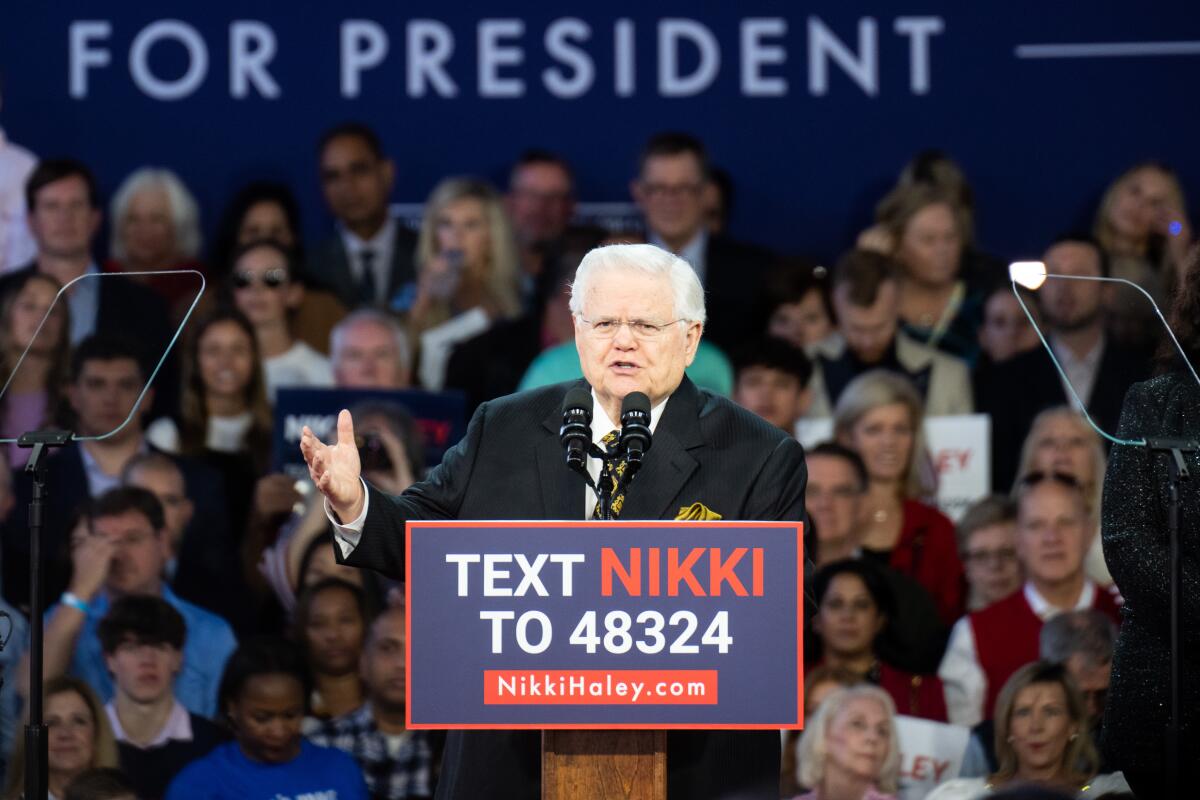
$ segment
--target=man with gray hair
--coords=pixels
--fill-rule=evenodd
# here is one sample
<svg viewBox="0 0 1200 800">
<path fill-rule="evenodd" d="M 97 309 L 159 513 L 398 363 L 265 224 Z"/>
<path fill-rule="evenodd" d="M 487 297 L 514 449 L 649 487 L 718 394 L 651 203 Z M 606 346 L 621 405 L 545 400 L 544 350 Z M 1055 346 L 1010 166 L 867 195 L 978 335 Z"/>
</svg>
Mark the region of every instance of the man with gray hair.
<svg viewBox="0 0 1200 800">
<path fill-rule="evenodd" d="M 383 312 L 372 309 L 361 309 L 348 315 L 333 328 L 330 335 L 330 350 L 335 383 L 340 388 L 385 389 L 401 389 L 410 387 L 410 349 L 406 333 L 392 317 Z"/>
<path fill-rule="evenodd" d="M 1111 618 L 1093 608 L 1062 613 L 1046 622 L 1040 634 L 1039 644 L 1041 659 L 1064 665 L 1084 698 L 1092 728 L 1097 731 L 1103 716 L 1105 703 L 1110 681 L 1116 630 Z"/>
<path fill-rule="evenodd" d="M 685 261 L 652 245 L 615 245 L 593 249 L 583 258 L 572 287 L 570 309 L 584 378 L 482 403 L 472 419 L 465 437 L 424 480 L 394 498 L 363 482 L 350 413 L 339 415 L 337 443 L 324 445 L 306 427 L 300 444 L 315 484 L 322 492 L 335 529 L 335 551 L 339 562 L 377 570 L 403 581 L 406 521 L 435 519 L 524 519 L 581 520 L 593 517 L 597 496 L 565 464 L 559 433 L 564 396 L 575 387 L 590 389 L 594 401 L 593 442 L 619 427 L 622 400 L 634 391 L 649 397 L 653 442 L 620 510 L 621 520 L 673 520 L 700 511 L 706 519 L 801 521 L 806 474 L 801 446 L 784 432 L 720 396 L 697 388 L 683 373 L 694 357 L 705 323 L 704 293 L 694 271 Z M 779 743 L 774 731 L 673 731 L 668 734 L 668 790 L 671 797 L 778 797 Z M 446 798 L 535 798 L 539 796 L 538 734 L 514 731 L 449 733 L 439 796 Z M 591 458 L 588 466 L 594 478 L 600 472 L 600 460 Z"/>
</svg>

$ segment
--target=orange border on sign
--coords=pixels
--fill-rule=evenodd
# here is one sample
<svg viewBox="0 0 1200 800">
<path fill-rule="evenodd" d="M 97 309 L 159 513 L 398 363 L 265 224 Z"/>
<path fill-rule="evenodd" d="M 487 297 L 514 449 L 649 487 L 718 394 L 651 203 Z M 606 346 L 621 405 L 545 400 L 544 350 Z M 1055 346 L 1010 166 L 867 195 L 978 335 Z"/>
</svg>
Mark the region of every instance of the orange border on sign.
<svg viewBox="0 0 1200 800">
<path fill-rule="evenodd" d="M 804 685 L 803 632 L 804 608 L 804 542 L 803 523 L 771 521 L 689 521 L 687 527 L 719 528 L 726 527 L 749 528 L 780 528 L 795 529 L 797 548 L 797 705 L 795 722 L 779 724 L 756 724 L 638 723 L 616 724 L 566 723 L 529 723 L 511 724 L 477 723 L 442 724 L 414 723 L 411 718 L 412 701 L 411 660 L 411 573 L 408 568 L 411 563 L 411 538 L 407 534 L 408 528 L 580 528 L 596 529 L 596 525 L 608 528 L 679 528 L 681 521 L 650 520 L 585 521 L 579 520 L 491 521 L 414 520 L 406 523 L 405 546 L 405 608 L 406 728 L 418 730 L 675 730 L 761 730 L 804 729 Z"/>
</svg>

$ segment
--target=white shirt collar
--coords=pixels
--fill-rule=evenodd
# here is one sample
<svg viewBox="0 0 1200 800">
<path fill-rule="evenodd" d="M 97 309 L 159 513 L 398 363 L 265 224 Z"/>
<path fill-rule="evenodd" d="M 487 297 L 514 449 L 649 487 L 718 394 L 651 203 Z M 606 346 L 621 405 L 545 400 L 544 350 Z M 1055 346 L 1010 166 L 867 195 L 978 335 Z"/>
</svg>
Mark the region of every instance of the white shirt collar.
<svg viewBox="0 0 1200 800">
<path fill-rule="evenodd" d="M 674 253 L 691 265 L 703 284 L 706 277 L 706 258 L 708 238 L 708 231 L 702 227 L 693 238 L 676 252 Z M 649 243 L 668 251 L 672 251 L 656 233 L 651 233 L 648 239 Z"/>
<path fill-rule="evenodd" d="M 370 249 L 377 254 L 385 250 L 389 250 L 393 240 L 396 223 L 395 218 L 389 215 L 380 230 L 369 240 L 361 239 L 346 227 L 340 226 L 342 237 L 347 249 L 354 255 L 365 249 Z"/>
<path fill-rule="evenodd" d="M 141 749 L 149 749 L 160 746 L 172 740 L 189 741 L 193 739 L 190 717 L 185 707 L 176 699 L 166 722 L 155 738 Z M 113 700 L 106 704 L 105 708 L 115 737 L 118 741 L 133 744 L 128 738 L 123 729 Z"/>
<path fill-rule="evenodd" d="M 599 444 L 605 435 L 614 430 L 620 430 L 620 424 L 611 420 L 593 389 L 592 393 L 593 405 L 593 420 L 592 424 L 593 442 Z M 651 408 L 650 428 L 652 433 L 655 431 L 656 427 L 670 396 Z"/>
<path fill-rule="evenodd" d="M 1055 607 L 1038 592 L 1031 581 L 1027 581 L 1023 587 L 1024 596 L 1034 613 L 1041 619 L 1045 621 L 1066 610 L 1086 610 L 1092 608 L 1095 600 L 1096 586 L 1090 579 L 1085 578 L 1082 590 L 1076 603 L 1072 609 L 1063 609 Z"/>
</svg>

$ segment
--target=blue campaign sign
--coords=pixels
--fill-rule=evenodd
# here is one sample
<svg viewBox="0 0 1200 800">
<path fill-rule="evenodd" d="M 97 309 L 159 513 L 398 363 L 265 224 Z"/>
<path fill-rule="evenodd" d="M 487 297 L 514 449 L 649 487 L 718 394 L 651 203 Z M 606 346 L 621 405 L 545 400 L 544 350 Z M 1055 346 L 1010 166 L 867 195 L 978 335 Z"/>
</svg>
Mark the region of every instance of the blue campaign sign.
<svg viewBox="0 0 1200 800">
<path fill-rule="evenodd" d="M 782 522 L 443 522 L 407 523 L 408 725 L 413 728 L 797 728 L 803 725 L 802 648 L 803 584 L 802 525 Z"/>
<path fill-rule="evenodd" d="M 423 444 L 425 466 L 432 467 L 439 463 L 446 450 L 458 442 L 465 433 L 465 397 L 458 391 L 430 392 L 415 390 L 382 390 L 281 388 L 277 396 L 273 442 L 275 470 L 301 477 L 308 474 L 299 446 L 300 433 L 306 424 L 322 441 L 329 442 L 336 439 L 336 416 L 342 408 L 353 410 L 357 407 L 399 406 L 412 417 Z"/>
</svg>

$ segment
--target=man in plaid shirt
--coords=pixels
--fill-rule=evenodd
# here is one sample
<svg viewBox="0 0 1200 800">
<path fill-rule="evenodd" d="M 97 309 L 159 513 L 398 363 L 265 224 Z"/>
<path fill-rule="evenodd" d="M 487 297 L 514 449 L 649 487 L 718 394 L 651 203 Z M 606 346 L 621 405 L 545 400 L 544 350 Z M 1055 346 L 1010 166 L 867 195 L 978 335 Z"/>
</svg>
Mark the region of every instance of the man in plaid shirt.
<svg viewBox="0 0 1200 800">
<path fill-rule="evenodd" d="M 308 737 L 313 743 L 337 748 L 351 755 L 361 767 L 373 800 L 433 797 L 440 754 L 440 739 L 427 731 L 409 731 L 405 729 L 405 610 L 399 607 L 390 607 L 378 616 L 371 626 L 361 662 L 368 701 L 357 710 L 324 723 Z"/>
</svg>

